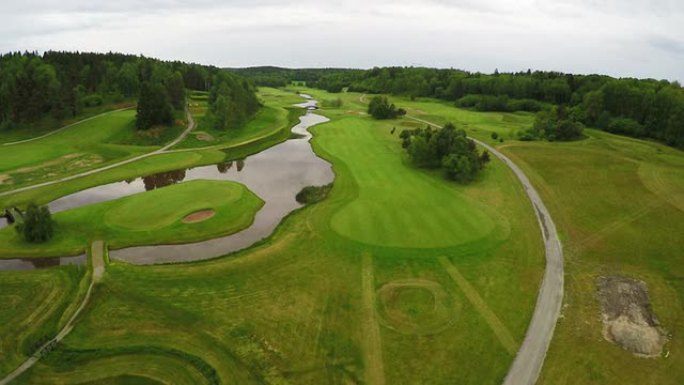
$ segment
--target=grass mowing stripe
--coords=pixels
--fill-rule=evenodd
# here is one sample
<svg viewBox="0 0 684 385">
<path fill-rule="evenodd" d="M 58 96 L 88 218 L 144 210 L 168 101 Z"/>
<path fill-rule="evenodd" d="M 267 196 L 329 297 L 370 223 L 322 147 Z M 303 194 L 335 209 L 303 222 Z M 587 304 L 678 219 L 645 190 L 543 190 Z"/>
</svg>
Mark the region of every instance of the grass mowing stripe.
<svg viewBox="0 0 684 385">
<path fill-rule="evenodd" d="M 376 300 L 373 270 L 373 263 L 371 254 L 362 254 L 362 285 L 363 309 L 363 321 L 365 361 L 365 380 L 368 385 L 385 385 L 385 378 L 382 351 L 382 343 L 379 324 L 377 319 Z"/>
<path fill-rule="evenodd" d="M 518 345 L 507 328 L 498 317 L 491 309 L 478 293 L 476 289 L 462 276 L 456 267 L 445 256 L 438 257 L 439 262 L 445 269 L 453 280 L 463 292 L 473 306 L 487 323 L 502 345 L 511 355 L 515 355 L 518 348 Z"/>
</svg>

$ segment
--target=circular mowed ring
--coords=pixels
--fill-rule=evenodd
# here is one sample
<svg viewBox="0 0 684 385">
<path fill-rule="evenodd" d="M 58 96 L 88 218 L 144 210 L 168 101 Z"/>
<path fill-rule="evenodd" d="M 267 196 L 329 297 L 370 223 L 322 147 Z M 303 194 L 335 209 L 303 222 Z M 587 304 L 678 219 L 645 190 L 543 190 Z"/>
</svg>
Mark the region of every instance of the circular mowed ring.
<svg viewBox="0 0 684 385">
<path fill-rule="evenodd" d="M 405 279 L 388 282 L 377 291 L 378 311 L 380 323 L 384 326 L 403 334 L 414 335 L 426 335 L 438 333 L 448 328 L 454 322 L 457 305 L 438 282 L 421 279 Z"/>
</svg>

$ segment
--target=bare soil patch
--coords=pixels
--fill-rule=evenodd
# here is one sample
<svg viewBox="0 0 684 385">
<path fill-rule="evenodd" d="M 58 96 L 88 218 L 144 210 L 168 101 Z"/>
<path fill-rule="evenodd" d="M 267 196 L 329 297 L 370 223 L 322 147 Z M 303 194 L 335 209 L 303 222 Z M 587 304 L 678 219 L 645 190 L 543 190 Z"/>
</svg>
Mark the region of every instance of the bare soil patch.
<svg viewBox="0 0 684 385">
<path fill-rule="evenodd" d="M 69 161 L 80 157 L 84 155 L 80 153 L 75 153 L 71 154 L 65 155 L 59 158 L 44 162 L 39 165 L 35 166 L 23 167 L 12 171 L 12 173 L 29 173 L 34 171 L 43 169 L 48 168 L 62 164 Z"/>
<path fill-rule="evenodd" d="M 202 131 L 198 131 L 194 133 L 194 134 L 198 140 L 206 142 L 211 142 L 215 140 L 215 138 L 211 135 L 208 133 Z"/>
<path fill-rule="evenodd" d="M 667 340 L 667 333 L 660 325 L 652 310 L 646 284 L 642 281 L 627 277 L 617 276 L 610 276 L 597 278 L 598 295 L 603 323 L 603 332 L 604 338 L 639 356 L 648 357 L 656 357 L 660 355 L 663 347 Z"/>
<path fill-rule="evenodd" d="M 188 215 L 184 217 L 182 221 L 185 223 L 196 223 L 204 221 L 209 219 L 215 216 L 216 212 L 211 209 L 207 209 L 209 210 L 204 210 L 195 212 Z"/>
</svg>

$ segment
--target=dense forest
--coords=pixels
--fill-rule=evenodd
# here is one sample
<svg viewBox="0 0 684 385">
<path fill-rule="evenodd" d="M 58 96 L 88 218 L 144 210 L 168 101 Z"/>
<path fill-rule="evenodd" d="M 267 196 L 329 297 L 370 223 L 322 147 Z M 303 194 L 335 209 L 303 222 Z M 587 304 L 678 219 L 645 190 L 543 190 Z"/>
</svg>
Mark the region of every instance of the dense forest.
<svg viewBox="0 0 684 385">
<path fill-rule="evenodd" d="M 0 129 L 11 129 L 15 127 L 28 126 L 39 120 L 48 118 L 58 121 L 76 116 L 86 107 L 127 101 L 138 102 L 138 114 L 137 127 L 143 129 L 159 124 L 170 124 L 173 116 L 173 110 L 183 110 L 185 106 L 185 89 L 207 91 L 224 94 L 222 109 L 241 112 L 227 127 L 242 122 L 258 108 L 253 88 L 248 82 L 239 80 L 216 67 L 165 61 L 139 56 L 114 53 L 101 54 L 97 53 L 62 52 L 48 51 L 41 55 L 34 53 L 11 53 L 0 56 Z"/>
<path fill-rule="evenodd" d="M 318 84 L 319 79 L 325 78 L 335 82 L 334 92 L 339 92 L 364 73 L 365 70 L 324 68 L 295 69 L 267 66 L 262 67 L 234 68 L 227 68 L 228 71 L 248 79 L 257 86 L 274 87 L 283 87 L 287 86 L 293 82 L 304 82 L 308 86 L 326 89 L 330 89 L 332 84 Z M 333 77 L 328 77 L 332 74 L 336 75 Z"/>
<path fill-rule="evenodd" d="M 552 105 L 563 106 L 560 131 L 575 132 L 577 123 L 611 132 L 637 137 L 653 138 L 674 146 L 684 147 L 684 91 L 679 83 L 649 79 L 619 79 L 597 75 L 576 75 L 553 72 L 531 72 L 482 74 L 450 69 L 392 67 L 388 68 L 376 68 L 366 71 L 355 71 L 333 70 L 317 79 L 311 85 L 333 92 L 340 92 L 342 84 L 351 91 L 370 93 L 383 93 L 413 97 L 432 97 L 450 101 L 461 107 L 468 107 L 483 111 L 537 111 L 546 110 L 548 114 L 558 116 L 558 111 L 552 111 Z"/>
<path fill-rule="evenodd" d="M 226 72 L 220 72 L 215 77 L 208 97 L 209 109 L 208 118 L 216 129 L 222 130 L 239 127 L 255 114 L 260 105 L 251 85 L 247 80 L 238 78 Z"/>
</svg>

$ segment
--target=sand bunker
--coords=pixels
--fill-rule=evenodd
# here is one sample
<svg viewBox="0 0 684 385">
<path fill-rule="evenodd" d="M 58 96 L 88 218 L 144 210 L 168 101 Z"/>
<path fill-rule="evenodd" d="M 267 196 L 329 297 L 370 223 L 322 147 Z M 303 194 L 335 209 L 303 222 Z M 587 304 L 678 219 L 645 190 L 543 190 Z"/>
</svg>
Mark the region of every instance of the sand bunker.
<svg viewBox="0 0 684 385">
<path fill-rule="evenodd" d="M 211 135 L 203 131 L 196 131 L 198 132 L 194 132 L 195 137 L 199 140 L 201 141 L 208 142 L 214 141 L 216 139 Z"/>
<path fill-rule="evenodd" d="M 663 346 L 667 341 L 666 332 L 660 325 L 652 310 L 646 284 L 642 281 L 620 276 L 610 276 L 608 277 L 599 277 L 597 281 L 598 291 L 598 297 L 601 307 L 604 338 L 639 356 L 650 357 L 655 357 L 661 354 Z"/>
<path fill-rule="evenodd" d="M 185 223 L 195 223 L 204 221 L 209 219 L 215 216 L 216 212 L 214 210 L 208 209 L 210 210 L 204 210 L 195 212 L 190 214 L 185 217 L 181 220 Z"/>
</svg>

